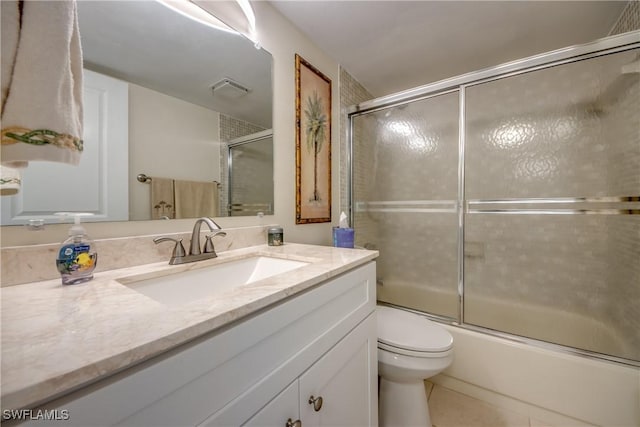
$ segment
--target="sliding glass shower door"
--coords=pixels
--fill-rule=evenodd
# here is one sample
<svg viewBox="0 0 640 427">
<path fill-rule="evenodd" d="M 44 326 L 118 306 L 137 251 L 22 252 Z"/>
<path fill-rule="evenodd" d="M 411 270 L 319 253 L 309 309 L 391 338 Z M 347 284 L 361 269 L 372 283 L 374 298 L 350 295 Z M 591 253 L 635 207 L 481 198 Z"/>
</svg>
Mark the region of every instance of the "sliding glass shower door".
<svg viewBox="0 0 640 427">
<path fill-rule="evenodd" d="M 458 188 L 458 92 L 452 92 L 388 108 L 353 118 L 353 177 L 354 222 L 356 226 L 356 245 L 377 248 L 381 254 L 378 263 L 378 299 L 416 309 L 454 318 L 458 316 L 458 217 L 456 207 Z"/>
<path fill-rule="evenodd" d="M 407 91 L 358 106 L 350 116 L 352 217 L 358 246 L 378 249 L 378 300 L 426 313 L 438 319 L 488 333 L 517 337 L 528 342 L 640 366 L 640 42 L 631 35 L 539 56 Z"/>
<path fill-rule="evenodd" d="M 466 88 L 465 197 L 469 207 L 465 220 L 465 254 L 464 319 L 466 323 L 586 350 L 640 360 L 640 215 L 628 215 L 638 213 L 640 190 L 640 72 L 625 72 L 627 66 L 638 62 L 637 49 L 588 59 L 476 84 Z"/>
</svg>

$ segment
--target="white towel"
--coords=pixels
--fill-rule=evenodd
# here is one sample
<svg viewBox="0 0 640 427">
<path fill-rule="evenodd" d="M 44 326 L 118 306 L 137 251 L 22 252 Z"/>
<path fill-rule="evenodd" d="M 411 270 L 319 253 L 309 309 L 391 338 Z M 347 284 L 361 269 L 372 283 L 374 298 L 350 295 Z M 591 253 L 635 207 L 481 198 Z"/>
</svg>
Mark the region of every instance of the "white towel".
<svg viewBox="0 0 640 427">
<path fill-rule="evenodd" d="M 21 13 L 16 13 L 18 6 L 16 0 L 2 0 L 2 118 L 2 163 L 12 166 L 34 160 L 49 161 L 78 164 L 82 150 L 82 56 L 76 6 L 75 1 L 23 1 Z M 17 50 L 13 49 L 17 29 Z M 13 71 L 5 76 L 5 70 Z M 14 62 L 5 66 L 5 61 Z"/>
<path fill-rule="evenodd" d="M 0 166 L 0 196 L 8 196 L 17 194 L 19 192 L 21 184 L 21 175 L 19 169 L 12 168 L 5 166 Z"/>
</svg>

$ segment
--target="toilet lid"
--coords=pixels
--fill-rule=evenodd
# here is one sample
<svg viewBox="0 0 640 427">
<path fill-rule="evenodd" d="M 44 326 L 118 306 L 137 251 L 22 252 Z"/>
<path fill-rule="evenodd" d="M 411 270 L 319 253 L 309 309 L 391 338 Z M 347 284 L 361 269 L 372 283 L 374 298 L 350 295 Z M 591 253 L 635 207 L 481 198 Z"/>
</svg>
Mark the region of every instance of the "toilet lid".
<svg viewBox="0 0 640 427">
<path fill-rule="evenodd" d="M 453 339 L 447 330 L 433 322 L 419 315 L 402 310 L 384 306 L 377 306 L 376 310 L 377 314 L 378 340 L 383 343 L 397 347 L 414 351 L 429 352 L 441 352 L 446 351 L 452 348 Z"/>
</svg>

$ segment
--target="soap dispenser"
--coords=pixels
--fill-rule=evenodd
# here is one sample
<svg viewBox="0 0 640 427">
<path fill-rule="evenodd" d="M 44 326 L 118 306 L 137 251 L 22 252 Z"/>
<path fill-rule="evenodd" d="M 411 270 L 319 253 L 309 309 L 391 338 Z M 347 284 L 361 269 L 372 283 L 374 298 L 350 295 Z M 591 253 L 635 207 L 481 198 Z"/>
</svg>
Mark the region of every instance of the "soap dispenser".
<svg viewBox="0 0 640 427">
<path fill-rule="evenodd" d="M 61 244 L 56 261 L 57 267 L 61 275 L 63 285 L 69 285 L 82 283 L 93 279 L 93 272 L 96 267 L 97 261 L 97 254 L 94 243 L 88 236 L 84 228 L 80 223 L 81 217 L 91 216 L 94 214 L 88 213 L 59 212 L 55 214 L 62 216 L 70 216 L 74 217 L 74 225 L 70 228 L 68 233 L 69 237 Z"/>
</svg>

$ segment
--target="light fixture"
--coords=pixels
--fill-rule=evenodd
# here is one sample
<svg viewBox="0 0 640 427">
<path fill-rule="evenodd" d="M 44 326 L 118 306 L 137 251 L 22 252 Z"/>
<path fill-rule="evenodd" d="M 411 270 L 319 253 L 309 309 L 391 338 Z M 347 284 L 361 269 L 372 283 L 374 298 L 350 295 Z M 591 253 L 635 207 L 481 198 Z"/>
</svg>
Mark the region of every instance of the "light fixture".
<svg viewBox="0 0 640 427">
<path fill-rule="evenodd" d="M 259 43 L 257 39 L 256 26 L 256 20 L 254 12 L 252 7 L 248 0 L 236 0 L 236 1 L 242 10 L 247 20 L 248 24 L 248 34 L 245 34 L 254 44 L 256 48 L 259 48 Z"/>
<path fill-rule="evenodd" d="M 216 17 L 238 33 L 243 35 L 253 42 L 257 49 L 259 47 L 256 28 L 256 18 L 252 7 L 249 0 L 221 1 L 203 0 L 182 0 L 180 1 L 193 4 L 196 6 Z"/>
<path fill-rule="evenodd" d="M 168 8 L 190 19 L 213 28 L 230 33 L 238 34 L 237 32 L 211 14 L 204 10 L 202 8 L 188 0 L 155 0 Z"/>
</svg>

